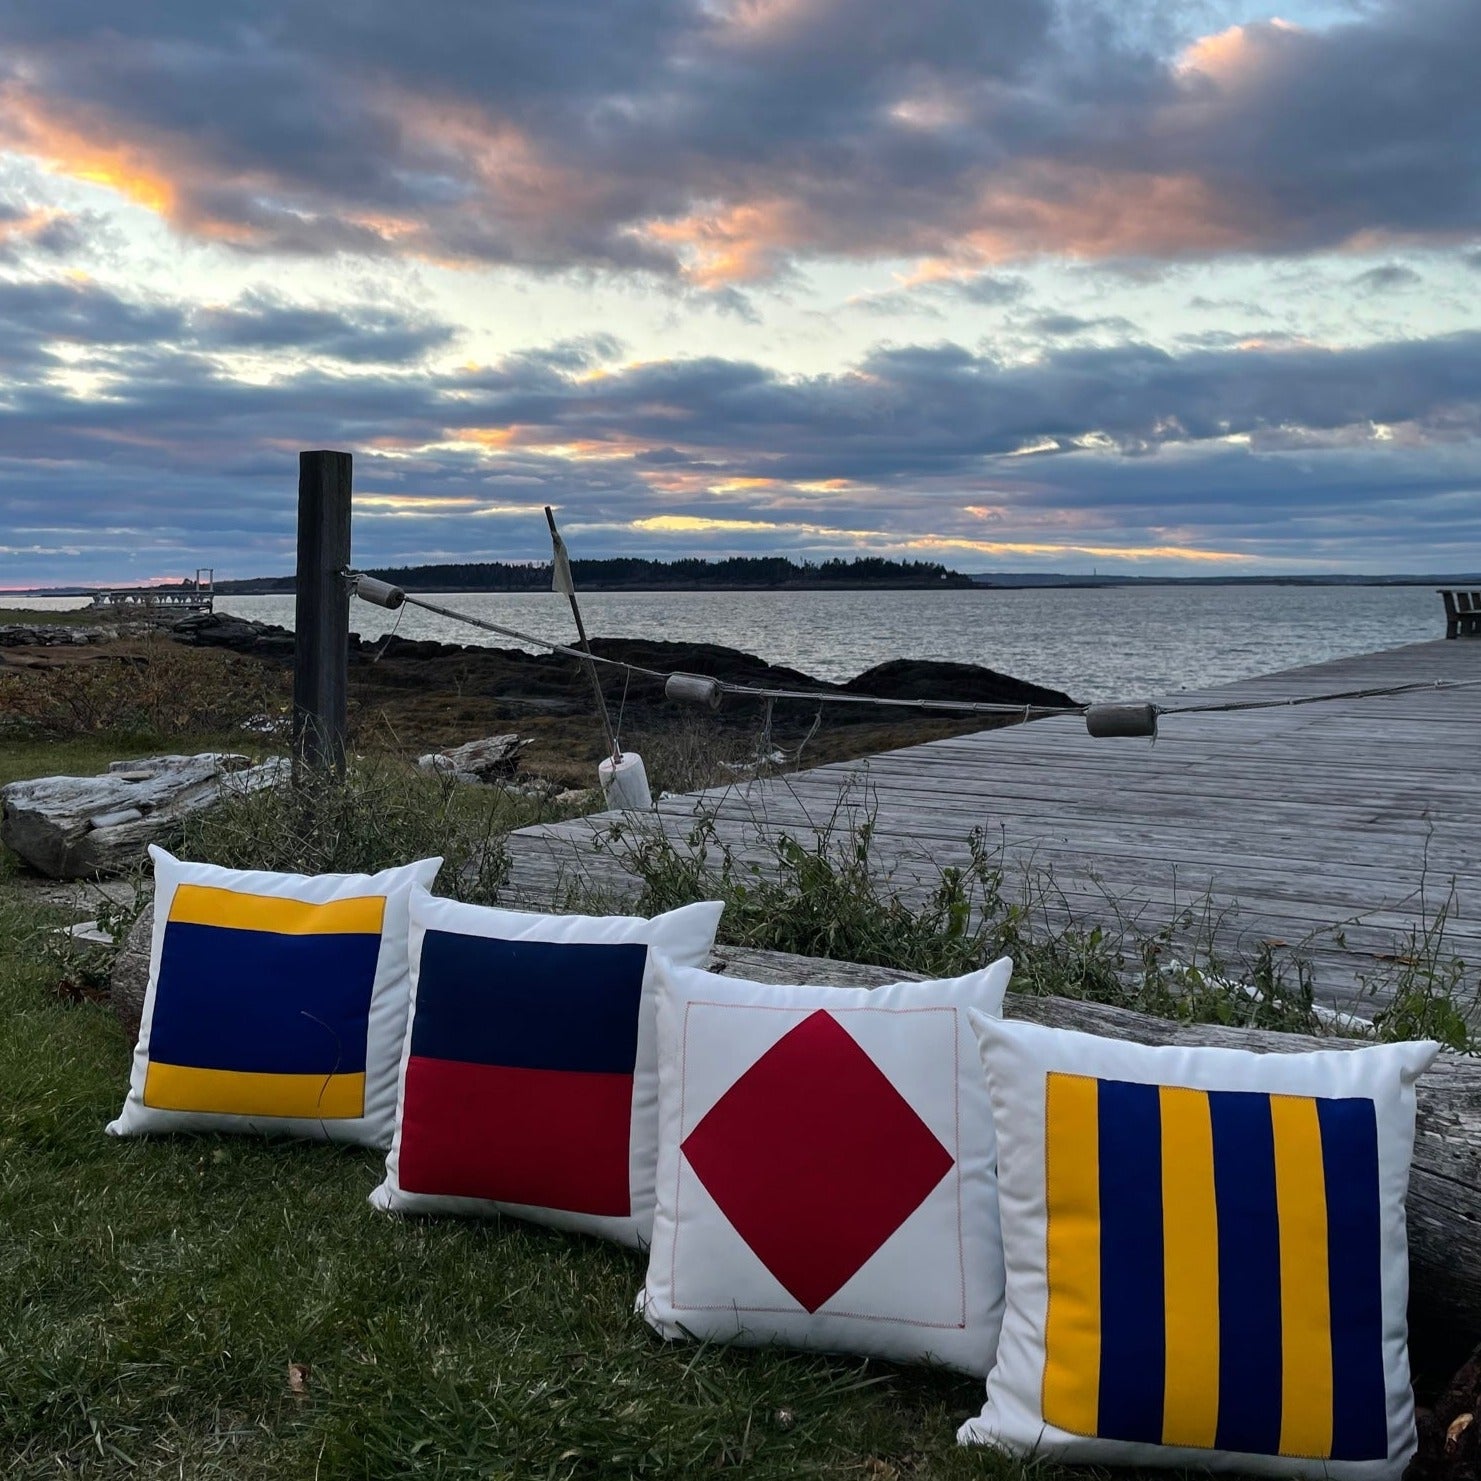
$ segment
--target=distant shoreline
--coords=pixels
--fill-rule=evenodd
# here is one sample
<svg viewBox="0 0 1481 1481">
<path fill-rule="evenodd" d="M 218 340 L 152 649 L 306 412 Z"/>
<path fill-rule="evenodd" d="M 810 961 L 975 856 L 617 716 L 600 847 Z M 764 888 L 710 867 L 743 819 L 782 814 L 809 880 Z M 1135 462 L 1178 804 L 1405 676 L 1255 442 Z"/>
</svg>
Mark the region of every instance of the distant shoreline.
<svg viewBox="0 0 1481 1481">
<path fill-rule="evenodd" d="M 1290 576 L 1277 575 L 1188 577 L 1168 576 L 1088 576 L 1024 573 L 973 573 L 967 582 L 892 581 L 872 582 L 831 581 L 772 583 L 682 582 L 627 584 L 582 581 L 578 590 L 595 594 L 661 594 L 702 592 L 863 592 L 982 591 L 1184 586 L 1375 587 L 1481 587 L 1481 574 Z M 293 578 L 251 578 L 216 583 L 217 596 L 291 596 L 296 592 Z M 544 586 L 483 586 L 436 583 L 403 586 L 408 593 L 426 595 L 513 595 L 544 591 Z M 0 589 L 0 598 L 89 598 L 99 591 L 131 589 L 117 586 Z M 162 585 L 149 589 L 168 590 L 173 587 Z"/>
</svg>

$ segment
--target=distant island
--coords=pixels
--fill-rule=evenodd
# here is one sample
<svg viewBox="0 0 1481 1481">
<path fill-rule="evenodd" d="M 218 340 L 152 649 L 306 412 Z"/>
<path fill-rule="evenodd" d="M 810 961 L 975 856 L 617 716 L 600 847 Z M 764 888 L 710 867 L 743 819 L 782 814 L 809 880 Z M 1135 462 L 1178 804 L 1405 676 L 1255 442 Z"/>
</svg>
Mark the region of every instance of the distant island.
<svg viewBox="0 0 1481 1481">
<path fill-rule="evenodd" d="M 1340 573 L 1153 575 L 1089 572 L 957 571 L 937 563 L 865 557 L 810 562 L 780 557 L 681 558 L 672 561 L 621 557 L 570 561 L 577 589 L 593 592 L 890 590 L 1077 588 L 1140 586 L 1421 586 L 1481 589 L 1481 574 L 1368 574 Z M 478 562 L 367 569 L 365 573 L 412 591 L 431 593 L 550 591 L 553 574 L 550 563 Z M 215 592 L 228 595 L 293 594 L 295 577 L 283 575 L 216 582 Z M 0 596 L 79 597 L 112 588 L 72 586 L 0 590 Z M 154 584 L 157 591 L 189 590 L 190 581 Z"/>
<path fill-rule="evenodd" d="M 671 561 L 623 557 L 603 559 L 572 559 L 571 570 L 578 591 L 613 591 L 768 590 L 971 589 L 974 579 L 936 563 L 866 557 L 799 562 L 783 557 L 684 558 Z M 368 569 L 366 574 L 409 590 L 442 593 L 550 591 L 552 584 L 551 563 L 479 562 Z M 293 576 L 217 582 L 216 592 L 231 595 L 292 593 Z"/>
</svg>

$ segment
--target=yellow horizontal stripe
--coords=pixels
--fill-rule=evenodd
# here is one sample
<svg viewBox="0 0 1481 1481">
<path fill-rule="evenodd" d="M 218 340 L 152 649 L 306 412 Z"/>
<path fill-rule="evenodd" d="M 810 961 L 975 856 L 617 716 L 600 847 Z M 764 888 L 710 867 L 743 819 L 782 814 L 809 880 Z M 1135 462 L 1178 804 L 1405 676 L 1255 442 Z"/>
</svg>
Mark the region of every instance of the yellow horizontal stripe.
<svg viewBox="0 0 1481 1481">
<path fill-rule="evenodd" d="M 144 1089 L 144 1105 L 158 1109 L 262 1117 L 291 1117 L 328 1120 L 358 1118 L 364 1114 L 365 1073 L 361 1072 L 330 1075 L 266 1073 L 213 1070 L 150 1061 Z"/>
<path fill-rule="evenodd" d="M 1215 1196 L 1212 1126 L 1207 1092 L 1164 1086 L 1160 1088 L 1164 1257 L 1165 1363 L 1162 1443 L 1203 1448 L 1214 1447 L 1218 1418 L 1220 1333 L 1219 1313 L 1218 1229 Z"/>
<path fill-rule="evenodd" d="M 366 934 L 381 933 L 386 897 L 379 895 L 346 898 L 322 903 L 310 903 L 283 897 L 270 896 L 186 883 L 178 888 L 171 903 L 169 921 L 174 922 L 287 934 Z"/>
<path fill-rule="evenodd" d="M 1095 1079 L 1052 1072 L 1047 1076 L 1045 1148 L 1048 1310 L 1046 1320 L 1042 1410 L 1047 1422 L 1073 1434 L 1093 1437 L 1098 1431 L 1101 1329 L 1098 1083 Z"/>
<path fill-rule="evenodd" d="M 1333 1433 L 1333 1388 L 1325 1184 L 1320 1125 L 1314 1099 L 1273 1094 L 1270 1098 L 1274 1135 L 1275 1171 L 1280 1247 L 1282 1347 L 1282 1416 L 1280 1454 L 1306 1458 L 1330 1457 Z"/>
</svg>

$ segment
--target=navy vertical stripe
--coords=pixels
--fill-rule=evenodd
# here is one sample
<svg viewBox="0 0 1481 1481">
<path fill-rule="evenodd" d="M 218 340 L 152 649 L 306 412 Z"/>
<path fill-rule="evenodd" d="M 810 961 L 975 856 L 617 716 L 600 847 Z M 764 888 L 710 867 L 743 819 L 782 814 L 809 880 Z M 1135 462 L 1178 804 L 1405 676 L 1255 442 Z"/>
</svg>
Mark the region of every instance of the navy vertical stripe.
<svg viewBox="0 0 1481 1481">
<path fill-rule="evenodd" d="M 1319 1099 L 1316 1103 L 1321 1136 L 1327 1209 L 1329 1290 L 1332 1331 L 1333 1433 L 1331 1456 L 1336 1461 L 1385 1459 L 1388 1452 L 1386 1387 L 1383 1358 L 1382 1270 L 1376 1115 L 1373 1101 L 1360 1099 Z"/>
<path fill-rule="evenodd" d="M 1280 1248 L 1274 1153 L 1274 1132 L 1267 1093 L 1210 1091 L 1210 1103 L 1219 1248 L 1220 1396 L 1215 1446 L 1231 1451 L 1273 1455 L 1279 1452 L 1282 1408 L 1282 1334 Z"/>
<path fill-rule="evenodd" d="M 1098 1435 L 1125 1441 L 1161 1442 L 1163 1423 L 1165 1346 L 1160 1095 L 1158 1086 L 1100 1080 L 1098 1095 L 1098 1118 L 1101 1233 L 1101 1355 L 1099 1394 Z"/>
</svg>

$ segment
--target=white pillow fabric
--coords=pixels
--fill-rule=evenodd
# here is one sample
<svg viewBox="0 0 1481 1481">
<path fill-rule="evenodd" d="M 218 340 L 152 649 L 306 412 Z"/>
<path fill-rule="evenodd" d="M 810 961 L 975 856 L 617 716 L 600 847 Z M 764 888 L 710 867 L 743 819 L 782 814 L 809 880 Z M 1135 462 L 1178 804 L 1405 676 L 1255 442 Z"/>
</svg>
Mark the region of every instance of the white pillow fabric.
<svg viewBox="0 0 1481 1481">
<path fill-rule="evenodd" d="M 411 900 L 411 1007 L 401 1056 L 395 1131 L 383 1182 L 370 1197 L 375 1207 L 396 1212 L 515 1216 L 644 1248 L 651 1236 L 658 1094 L 652 963 L 657 952 L 693 965 L 708 962 L 723 906 L 719 901 L 693 904 L 653 918 L 537 914 L 451 903 L 418 890 Z"/>
<path fill-rule="evenodd" d="M 182 861 L 157 846 L 149 848 L 155 874 L 154 920 L 149 977 L 127 1099 L 107 1132 L 121 1136 L 158 1132 L 211 1131 L 282 1135 L 387 1148 L 394 1125 L 397 1065 L 405 1028 L 409 987 L 407 952 L 408 899 L 414 885 L 430 885 L 443 861 L 437 857 L 376 873 L 309 876 L 229 869 Z"/>
<path fill-rule="evenodd" d="M 1150 1047 L 973 1014 L 997 1124 L 1007 1301 L 996 1367 L 988 1378 L 985 1408 L 958 1431 L 962 1443 L 988 1443 L 1019 1455 L 1106 1466 L 1162 1466 L 1276 1476 L 1398 1477 L 1416 1446 L 1406 1332 L 1407 1268 L 1405 1200 L 1413 1140 L 1416 1080 L 1439 1050 L 1432 1042 L 1291 1054 L 1208 1048 Z"/>
<path fill-rule="evenodd" d="M 966 977 L 859 989 L 766 985 L 661 963 L 658 1023 L 660 1079 L 657 1205 L 649 1267 L 637 1309 L 661 1335 L 751 1344 L 768 1343 L 943 1364 L 982 1376 L 993 1360 L 1002 1310 L 1003 1268 L 997 1221 L 992 1117 L 966 1009 L 999 1013 L 1013 965 L 1006 958 Z"/>
</svg>

